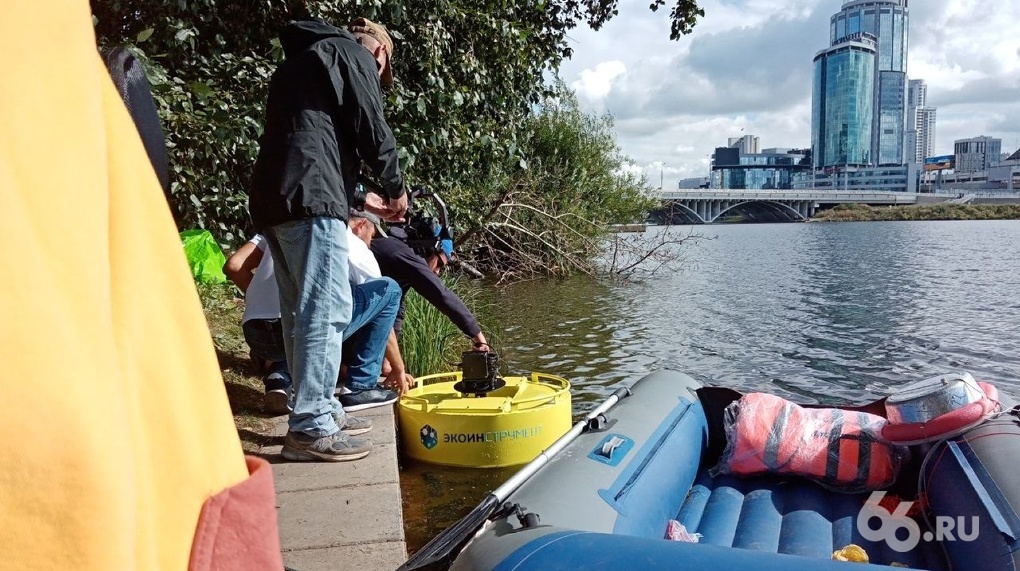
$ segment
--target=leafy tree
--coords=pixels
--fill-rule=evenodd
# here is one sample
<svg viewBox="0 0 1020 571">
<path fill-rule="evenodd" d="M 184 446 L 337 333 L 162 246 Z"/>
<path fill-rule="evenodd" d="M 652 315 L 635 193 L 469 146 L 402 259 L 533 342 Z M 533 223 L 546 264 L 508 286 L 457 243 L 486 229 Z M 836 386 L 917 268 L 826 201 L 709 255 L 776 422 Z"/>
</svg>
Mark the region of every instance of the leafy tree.
<svg viewBox="0 0 1020 571">
<path fill-rule="evenodd" d="M 576 97 L 559 82 L 555 95 L 548 97 L 528 121 L 520 141 L 523 154 L 532 158 L 528 169 L 505 169 L 491 181 L 492 188 L 465 199 L 473 216 L 468 234 L 460 239 L 476 246 L 476 257 L 491 271 L 496 271 L 506 280 L 540 273 L 565 274 L 576 272 L 594 273 L 600 269 L 594 264 L 612 231 L 611 224 L 639 221 L 655 202 L 647 185 L 634 172 L 628 159 L 623 156 L 612 133 L 613 120 L 609 115 L 595 116 L 580 111 Z"/>
<path fill-rule="evenodd" d="M 411 183 L 423 183 L 444 193 L 456 214 L 471 227 L 482 220 L 468 214 L 481 193 L 500 196 L 493 182 L 512 175 L 526 178 L 528 167 L 538 162 L 531 154 L 545 150 L 521 139 L 530 130 L 534 106 L 553 93 L 544 76 L 572 54 L 565 35 L 582 22 L 597 29 L 617 13 L 616 0 L 396 0 L 364 2 L 351 0 L 91 0 L 100 45 L 131 45 L 146 62 L 166 133 L 172 168 L 172 205 L 179 227 L 209 227 L 220 240 L 235 245 L 251 231 L 246 209 L 250 173 L 257 151 L 269 78 L 283 53 L 276 35 L 286 21 L 309 14 L 340 25 L 360 15 L 385 24 L 395 38 L 396 85 L 387 94 L 387 113 L 396 136 L 402 165 Z M 701 10 L 695 0 L 679 0 L 672 12 L 673 37 L 689 32 Z M 664 6 L 664 0 L 652 0 L 651 10 Z"/>
</svg>

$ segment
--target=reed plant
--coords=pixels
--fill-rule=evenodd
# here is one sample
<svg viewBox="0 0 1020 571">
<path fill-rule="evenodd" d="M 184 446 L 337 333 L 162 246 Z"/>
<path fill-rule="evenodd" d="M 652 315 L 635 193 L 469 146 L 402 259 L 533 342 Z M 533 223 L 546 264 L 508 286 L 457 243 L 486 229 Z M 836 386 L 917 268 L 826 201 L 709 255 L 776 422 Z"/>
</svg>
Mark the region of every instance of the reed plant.
<svg viewBox="0 0 1020 571">
<path fill-rule="evenodd" d="M 405 312 L 400 341 L 401 351 L 407 371 L 416 376 L 422 376 L 455 370 L 461 359 L 461 353 L 470 348 L 465 336 L 444 314 L 422 297 L 412 290 L 407 293 L 405 301 Z M 456 279 L 445 279 L 446 283 L 464 302 L 476 316 L 480 305 L 477 289 L 472 288 Z M 495 343 L 487 330 L 490 343 Z"/>
</svg>

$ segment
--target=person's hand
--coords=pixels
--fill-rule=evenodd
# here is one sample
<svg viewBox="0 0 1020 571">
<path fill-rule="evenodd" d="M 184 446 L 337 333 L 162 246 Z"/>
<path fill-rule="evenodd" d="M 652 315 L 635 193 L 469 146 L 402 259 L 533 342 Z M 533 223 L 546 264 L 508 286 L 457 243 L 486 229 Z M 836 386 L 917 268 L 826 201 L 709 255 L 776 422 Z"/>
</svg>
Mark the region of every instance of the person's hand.
<svg viewBox="0 0 1020 571">
<path fill-rule="evenodd" d="M 399 223 L 404 221 L 407 208 L 407 195 L 405 194 L 398 199 L 388 199 L 371 192 L 366 195 L 364 206 L 364 210 L 372 213 L 378 216 L 383 220 L 393 223 Z"/>
<path fill-rule="evenodd" d="M 482 352 L 491 351 L 491 348 L 487 342 L 486 338 L 482 332 L 480 332 L 471 339 L 473 344 L 473 351 Z"/>
<path fill-rule="evenodd" d="M 380 195 L 373 192 L 369 192 L 365 194 L 364 210 L 365 210 L 383 218 L 388 212 L 387 199 Z"/>
<path fill-rule="evenodd" d="M 383 382 L 383 386 L 398 393 L 401 397 L 405 395 L 410 387 L 414 386 L 416 382 L 413 376 L 404 371 L 400 371 L 394 368 L 386 376 Z"/>
<path fill-rule="evenodd" d="M 390 222 L 399 222 L 403 221 L 408 207 L 408 201 L 407 194 L 406 192 L 398 198 L 390 198 L 387 202 L 387 207 L 390 212 L 390 216 L 383 218 Z"/>
</svg>

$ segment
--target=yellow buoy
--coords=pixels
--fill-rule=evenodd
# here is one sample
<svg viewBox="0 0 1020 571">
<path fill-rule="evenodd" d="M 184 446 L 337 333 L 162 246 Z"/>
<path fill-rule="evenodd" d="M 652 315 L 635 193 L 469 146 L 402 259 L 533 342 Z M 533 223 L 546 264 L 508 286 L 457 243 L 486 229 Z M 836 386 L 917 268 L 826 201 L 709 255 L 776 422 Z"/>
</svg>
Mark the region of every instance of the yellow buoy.
<svg viewBox="0 0 1020 571">
<path fill-rule="evenodd" d="M 530 377 L 502 377 L 506 385 L 483 396 L 465 395 L 454 389 L 454 385 L 463 379 L 460 371 L 419 377 L 417 386 L 409 390 L 399 401 L 398 412 L 404 452 L 411 458 L 440 465 L 475 467 L 498 467 L 524 464 L 531 461 L 571 427 L 571 399 L 569 382 L 562 378 L 541 373 L 532 373 Z"/>
</svg>

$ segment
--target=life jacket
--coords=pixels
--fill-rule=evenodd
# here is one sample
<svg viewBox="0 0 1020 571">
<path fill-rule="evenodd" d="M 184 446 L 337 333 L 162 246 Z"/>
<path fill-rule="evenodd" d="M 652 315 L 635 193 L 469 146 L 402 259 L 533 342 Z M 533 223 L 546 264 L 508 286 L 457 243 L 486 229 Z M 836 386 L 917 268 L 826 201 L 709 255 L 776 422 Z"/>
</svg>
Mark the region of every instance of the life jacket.
<svg viewBox="0 0 1020 571">
<path fill-rule="evenodd" d="M 808 409 L 776 396 L 762 393 L 750 393 L 727 407 L 724 421 L 727 443 L 717 472 L 747 475 L 770 473 L 798 475 L 812 479 L 827 487 L 840 491 L 854 492 L 884 488 L 895 481 L 903 451 L 880 440 L 881 431 L 886 422 L 884 418 L 868 413 L 831 408 Z"/>
</svg>

